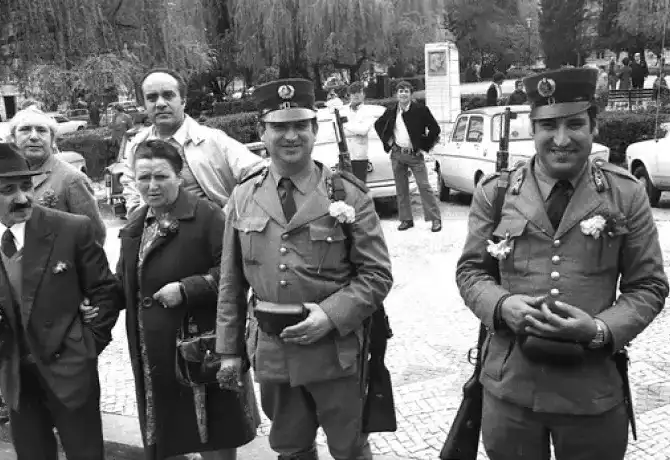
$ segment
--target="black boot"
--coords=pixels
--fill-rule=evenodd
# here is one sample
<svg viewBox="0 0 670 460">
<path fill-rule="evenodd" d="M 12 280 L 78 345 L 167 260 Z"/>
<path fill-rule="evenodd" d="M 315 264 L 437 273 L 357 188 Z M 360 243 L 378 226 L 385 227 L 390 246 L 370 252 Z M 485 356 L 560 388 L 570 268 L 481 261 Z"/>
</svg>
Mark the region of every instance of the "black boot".
<svg viewBox="0 0 670 460">
<path fill-rule="evenodd" d="M 413 221 L 409 220 L 403 220 L 405 221 L 401 221 L 400 225 L 398 226 L 398 230 L 401 231 L 407 230 L 408 229 L 414 227 L 414 225 Z"/>
</svg>

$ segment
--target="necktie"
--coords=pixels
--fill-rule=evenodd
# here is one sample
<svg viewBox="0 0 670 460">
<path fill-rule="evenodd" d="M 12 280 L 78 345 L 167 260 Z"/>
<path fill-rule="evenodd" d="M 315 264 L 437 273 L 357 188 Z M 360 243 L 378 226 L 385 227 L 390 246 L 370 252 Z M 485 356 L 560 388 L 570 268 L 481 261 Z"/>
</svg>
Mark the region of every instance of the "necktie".
<svg viewBox="0 0 670 460">
<path fill-rule="evenodd" d="M 296 212 L 296 205 L 293 192 L 294 188 L 294 185 L 290 178 L 281 178 L 279 182 L 279 194 L 281 203 L 286 220 L 288 223 Z"/>
<path fill-rule="evenodd" d="M 548 199 L 547 214 L 555 230 L 557 229 L 570 200 L 572 195 L 573 189 L 572 184 L 567 180 L 559 180 L 554 186 Z"/>
<path fill-rule="evenodd" d="M 18 250 L 14 240 L 14 237 L 9 227 L 3 234 L 1 242 L 1 249 L 7 258 L 11 258 L 16 254 Z"/>
</svg>

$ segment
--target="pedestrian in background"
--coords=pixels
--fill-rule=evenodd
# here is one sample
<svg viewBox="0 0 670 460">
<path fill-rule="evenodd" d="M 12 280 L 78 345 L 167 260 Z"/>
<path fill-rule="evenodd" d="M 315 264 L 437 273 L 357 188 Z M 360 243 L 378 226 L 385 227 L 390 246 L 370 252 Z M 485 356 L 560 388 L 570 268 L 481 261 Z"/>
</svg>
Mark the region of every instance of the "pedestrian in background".
<svg viewBox="0 0 670 460">
<path fill-rule="evenodd" d="M 408 171 L 411 170 L 419 189 L 425 221 L 431 222 L 431 230 L 438 233 L 442 228 L 440 211 L 436 197 L 429 182 L 424 153 L 429 152 L 439 140 L 440 128 L 429 108 L 412 100 L 412 85 L 408 82 L 402 81 L 397 84 L 396 93 L 397 103 L 389 107 L 375 123 L 375 129 L 383 144 L 384 150 L 390 154 L 397 194 L 398 211 L 400 223 L 398 230 L 403 231 L 414 226 L 410 197 Z"/>
<path fill-rule="evenodd" d="M 516 80 L 515 83 L 515 89 L 513 93 L 509 97 L 509 102 L 508 100 L 509 105 L 524 105 L 527 101 L 527 96 L 524 90 L 523 84 L 522 80 Z"/>
<path fill-rule="evenodd" d="M 648 67 L 646 61 L 642 59 L 640 53 L 635 53 L 634 58 L 630 65 L 631 65 L 631 80 L 633 89 L 642 89 L 644 85 L 645 78 L 649 75 Z"/>
<path fill-rule="evenodd" d="M 117 272 L 122 282 L 126 301 L 126 321 L 128 344 L 135 385 L 140 424 L 146 460 L 159 460 L 185 453 L 200 452 L 204 460 L 235 460 L 236 448 L 254 439 L 259 421 L 253 387 L 249 373 L 245 372 L 242 377 L 243 385 L 237 392 L 223 390 L 214 385 L 191 388 L 182 385 L 177 379 L 175 368 L 177 334 L 193 337 L 215 329 L 217 295 L 222 249 L 224 218 L 220 208 L 208 200 L 197 197 L 183 188 L 180 173 L 183 167 L 183 161 L 177 149 L 169 143 L 153 139 L 138 144 L 134 157 L 134 177 L 145 204 L 129 217 L 128 224 L 120 231 L 121 251 Z"/>
<path fill-rule="evenodd" d="M 27 160 L 31 170 L 39 173 L 32 178 L 35 191 L 34 197 L 37 203 L 47 207 L 74 214 L 84 215 L 90 218 L 93 225 L 96 240 L 103 246 L 106 235 L 106 230 L 90 180 L 86 175 L 61 159 L 57 157 L 56 132 L 57 126 L 55 120 L 34 106 L 20 111 L 10 120 L 10 128 L 11 140 Z"/>
<path fill-rule="evenodd" d="M 351 159 L 353 174 L 364 183 L 366 182 L 368 165 L 368 155 L 369 133 L 376 119 L 376 117 L 368 111 L 368 107 L 364 104 L 365 98 L 365 86 L 360 82 L 354 82 L 349 86 L 348 91 L 350 102 L 349 107 L 348 120 L 343 126 Z"/>
<path fill-rule="evenodd" d="M 669 290 L 657 230 L 644 186 L 625 170 L 605 162 L 591 162 L 590 156 L 597 127 L 597 107 L 593 101 L 598 71 L 581 67 L 548 72 L 523 79 L 532 107 L 530 115 L 537 154 L 509 175 L 509 187 L 501 190 L 495 176 L 483 181 L 476 189 L 469 216 L 469 231 L 456 273 L 456 280 L 465 303 L 489 331 L 483 347 L 481 381 L 483 387 L 482 438 L 490 460 L 549 460 L 551 442 L 557 460 L 623 460 L 627 446 L 629 421 L 626 389 L 615 356 L 650 324 L 663 307 Z M 504 193 L 501 214 L 496 220 L 496 194 Z"/>
<path fill-rule="evenodd" d="M 504 74 L 500 72 L 496 72 L 493 76 L 493 81 L 488 90 L 486 96 L 486 106 L 497 106 L 503 98 L 502 84 L 504 80 Z"/>
<path fill-rule="evenodd" d="M 626 57 L 622 59 L 622 67 L 619 71 L 618 75 L 619 83 L 619 90 L 631 90 L 632 69 L 630 65 L 630 58 Z"/>
<path fill-rule="evenodd" d="M 127 131 L 133 128 L 134 124 L 133 118 L 128 114 L 125 111 L 124 107 L 120 104 L 116 104 L 114 108 L 114 113 L 111 121 L 109 125 L 112 135 L 112 140 L 113 146 L 117 149 L 120 147 L 123 136 Z"/>
<path fill-rule="evenodd" d="M 250 174 L 235 190 L 227 204 L 217 322 L 217 351 L 224 355 L 220 375 L 225 386 L 231 377 L 240 375 L 247 352 L 260 385 L 262 408 L 272 423 L 268 441 L 280 460 L 317 460 L 315 441 L 318 428 L 323 428 L 330 453 L 335 460 L 372 459 L 366 435 L 362 433 L 363 398 L 361 380 L 361 363 L 364 323 L 382 303 L 392 285 L 391 263 L 379 220 L 365 185 L 349 173 L 334 172 L 311 158 L 318 127 L 313 82 L 300 79 L 288 79 L 271 82 L 255 89 L 254 93 L 259 109 L 259 132 L 271 159 L 271 163 Z M 249 288 L 254 292 L 253 311 L 248 311 L 247 297 Z M 244 346 L 245 326 L 248 320 L 247 347 Z"/>
<path fill-rule="evenodd" d="M 153 139 L 163 139 L 177 148 L 185 163 L 181 172 L 184 189 L 201 198 L 206 198 L 222 208 L 245 169 L 262 160 L 243 145 L 220 130 L 201 125 L 185 113 L 186 84 L 180 75 L 168 69 L 152 69 L 140 80 L 148 118 L 152 124 L 140 130 L 128 143 L 125 162 L 127 170 L 122 177 L 127 210 L 130 215 L 141 203 L 141 198 L 135 187 L 133 168 L 135 150 L 142 141 Z"/>
<path fill-rule="evenodd" d="M 616 60 L 613 56 L 609 62 L 608 71 L 608 90 L 617 90 L 617 83 L 619 79 L 617 69 Z"/>
</svg>

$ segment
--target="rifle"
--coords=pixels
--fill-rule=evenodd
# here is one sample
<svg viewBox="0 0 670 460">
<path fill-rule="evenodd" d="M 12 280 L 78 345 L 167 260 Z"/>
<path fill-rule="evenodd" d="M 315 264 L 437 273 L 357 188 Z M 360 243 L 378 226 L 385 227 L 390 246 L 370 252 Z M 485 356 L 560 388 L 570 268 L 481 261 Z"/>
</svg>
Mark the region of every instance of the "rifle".
<svg viewBox="0 0 670 460">
<path fill-rule="evenodd" d="M 473 374 L 463 386 L 463 398 L 439 455 L 440 460 L 473 460 L 477 459 L 482 416 L 483 388 L 479 380 L 482 366 L 482 349 L 488 333 L 484 325 L 480 324 L 479 333 L 476 347 L 469 350 L 468 361 L 474 365 Z M 509 138 L 510 120 L 516 118 L 516 114 L 508 107 L 503 114 L 501 122 L 501 134 L 496 161 L 496 169 L 500 174 L 496 188 L 496 193 L 493 204 L 494 210 L 494 228 L 500 222 L 505 196 L 509 183 L 510 172 L 508 168 L 509 154 Z M 490 273 L 500 284 L 500 274 L 497 260 L 490 257 L 491 268 Z"/>
<path fill-rule="evenodd" d="M 361 379 L 361 392 L 364 402 L 362 416 L 362 433 L 381 432 L 392 432 L 397 430 L 397 426 L 390 374 L 384 363 L 385 354 L 388 340 L 393 335 L 383 303 L 374 312 L 364 323 L 363 345 L 360 359 Z M 338 109 L 334 109 L 335 118 L 334 125 L 339 151 L 338 170 L 345 173 L 352 174 L 351 162 L 343 126 L 348 118 L 340 116 Z M 343 187 L 333 182 L 335 200 L 341 200 L 345 199 Z"/>
<path fill-rule="evenodd" d="M 633 438 L 637 441 L 636 425 L 632 397 L 628 375 L 628 368 L 629 358 L 627 350 L 624 348 L 614 353 L 613 358 L 617 369 L 622 379 L 624 398 L 624 400 Z"/>
</svg>

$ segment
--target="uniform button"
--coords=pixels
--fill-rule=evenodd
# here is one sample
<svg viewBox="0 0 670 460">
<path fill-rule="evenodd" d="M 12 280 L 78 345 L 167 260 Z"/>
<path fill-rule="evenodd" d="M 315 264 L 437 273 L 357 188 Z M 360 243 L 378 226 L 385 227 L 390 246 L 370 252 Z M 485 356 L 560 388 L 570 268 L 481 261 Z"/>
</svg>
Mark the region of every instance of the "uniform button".
<svg viewBox="0 0 670 460">
<path fill-rule="evenodd" d="M 560 293 L 560 291 L 558 289 L 554 288 L 550 290 L 550 295 L 554 297 L 557 297 Z"/>
<path fill-rule="evenodd" d="M 62 355 L 58 352 L 56 352 L 53 354 L 53 358 L 55 359 L 59 359 L 61 356 Z"/>
<path fill-rule="evenodd" d="M 144 297 L 141 302 L 142 307 L 146 308 L 150 308 L 153 304 L 153 299 L 149 297 Z"/>
<path fill-rule="evenodd" d="M 553 264 L 558 265 L 560 262 L 560 257 L 558 255 L 554 255 L 551 260 Z"/>
<path fill-rule="evenodd" d="M 282 254 L 286 254 L 288 252 L 287 248 L 283 247 L 280 248 L 280 253 Z"/>
<path fill-rule="evenodd" d="M 557 271 L 553 272 L 552 271 L 551 276 L 550 274 L 552 280 L 557 280 L 561 277 L 560 276 L 559 272 L 555 272 Z"/>
<path fill-rule="evenodd" d="M 282 271 L 286 271 L 287 269 L 287 265 L 285 264 L 281 264 L 280 263 L 279 268 Z"/>
<path fill-rule="evenodd" d="M 331 243 L 333 240 L 333 238 L 329 236 L 326 238 L 326 242 Z"/>
<path fill-rule="evenodd" d="M 559 247 L 561 244 L 560 240 L 556 239 L 558 240 L 554 240 L 553 245 L 555 247 Z"/>
<path fill-rule="evenodd" d="M 281 235 L 281 239 L 283 240 L 287 240 L 289 238 L 289 234 L 287 233 L 285 233 Z"/>
<path fill-rule="evenodd" d="M 288 283 L 286 280 L 282 280 L 279 282 L 280 286 L 285 287 L 289 284 Z"/>
</svg>

